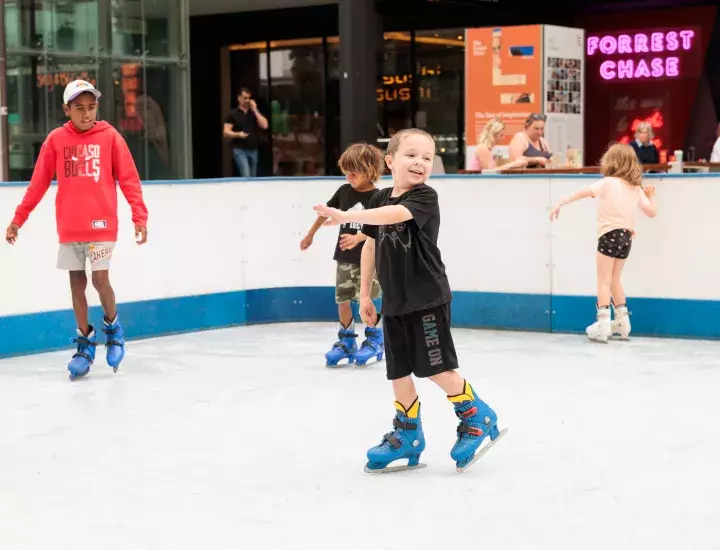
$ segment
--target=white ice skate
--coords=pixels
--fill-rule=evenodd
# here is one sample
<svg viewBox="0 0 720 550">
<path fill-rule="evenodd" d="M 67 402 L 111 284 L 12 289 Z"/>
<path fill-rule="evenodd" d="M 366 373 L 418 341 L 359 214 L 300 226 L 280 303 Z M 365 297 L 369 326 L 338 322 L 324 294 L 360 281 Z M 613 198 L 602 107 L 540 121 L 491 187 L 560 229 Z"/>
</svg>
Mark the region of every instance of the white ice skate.
<svg viewBox="0 0 720 550">
<path fill-rule="evenodd" d="M 612 329 L 610 313 L 610 309 L 600 309 L 597 314 L 597 321 L 586 328 L 586 333 L 589 339 L 592 341 L 604 343 L 608 343 L 608 339 L 612 334 Z"/>
<path fill-rule="evenodd" d="M 615 308 L 615 318 L 612 322 L 612 336 L 615 337 L 618 335 L 619 339 L 625 340 L 629 340 L 629 335 L 631 331 L 630 314 L 626 306 Z"/>
</svg>

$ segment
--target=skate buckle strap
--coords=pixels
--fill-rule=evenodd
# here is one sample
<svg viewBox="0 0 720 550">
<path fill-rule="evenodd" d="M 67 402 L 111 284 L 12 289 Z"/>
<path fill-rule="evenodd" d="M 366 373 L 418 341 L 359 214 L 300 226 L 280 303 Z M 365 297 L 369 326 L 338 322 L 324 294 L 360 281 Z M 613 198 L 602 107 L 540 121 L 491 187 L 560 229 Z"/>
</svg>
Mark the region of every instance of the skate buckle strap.
<svg viewBox="0 0 720 550">
<path fill-rule="evenodd" d="M 417 429 L 417 425 L 413 423 L 401 421 L 396 416 L 393 420 L 393 424 L 395 428 L 398 428 L 406 430 L 415 430 Z"/>
<path fill-rule="evenodd" d="M 115 335 L 118 331 L 119 327 L 117 326 L 113 327 L 109 326 L 103 327 L 103 331 L 107 336 Z M 109 339 L 105 344 L 106 347 L 115 346 L 123 347 L 124 343 L 113 339 Z"/>
<path fill-rule="evenodd" d="M 78 337 L 71 339 L 71 343 L 78 343 L 78 350 L 73 356 L 73 358 L 83 357 L 90 362 L 94 361 L 87 352 L 81 348 L 88 348 L 97 346 L 97 343 L 91 341 L 86 337 L 82 337 Z"/>
<path fill-rule="evenodd" d="M 72 339 L 71 340 L 72 343 L 76 343 L 82 346 L 90 347 L 91 346 L 97 346 L 97 343 L 89 340 L 88 337 L 83 336 L 81 337 L 76 337 Z"/>
<path fill-rule="evenodd" d="M 344 343 L 340 342 L 337 342 L 332 346 L 335 348 L 340 348 L 347 354 L 351 353 L 350 352 L 350 350 Z"/>
<path fill-rule="evenodd" d="M 359 334 L 356 334 L 353 332 L 342 330 L 338 332 L 338 336 L 340 339 L 345 338 L 357 338 Z"/>
<path fill-rule="evenodd" d="M 365 340 L 361 345 L 361 349 L 363 349 L 368 347 L 373 348 L 373 350 L 380 348 L 375 344 L 369 341 L 370 340 Z"/>
<path fill-rule="evenodd" d="M 460 413 L 462 416 L 466 418 L 472 416 L 477 413 L 477 407 L 474 407 L 473 405 L 473 407 L 469 409 L 466 411 Z"/>
<path fill-rule="evenodd" d="M 402 447 L 402 446 L 401 442 L 391 433 L 389 433 L 384 435 L 384 440 L 388 441 L 393 447 L 393 448 L 398 449 Z"/>
<path fill-rule="evenodd" d="M 460 434 L 466 433 L 470 435 L 483 436 L 484 434 L 483 430 L 479 428 L 469 425 L 463 424 L 458 425 L 457 432 Z"/>
</svg>

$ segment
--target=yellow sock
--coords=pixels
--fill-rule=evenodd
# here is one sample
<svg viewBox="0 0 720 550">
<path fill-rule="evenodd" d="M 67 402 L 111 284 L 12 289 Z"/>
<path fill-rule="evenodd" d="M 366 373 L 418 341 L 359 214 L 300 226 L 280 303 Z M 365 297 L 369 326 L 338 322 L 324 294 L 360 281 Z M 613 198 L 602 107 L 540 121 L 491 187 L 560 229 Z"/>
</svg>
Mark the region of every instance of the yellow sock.
<svg viewBox="0 0 720 550">
<path fill-rule="evenodd" d="M 419 414 L 419 409 L 420 405 L 419 398 L 416 398 L 410 407 L 406 410 L 402 404 L 395 400 L 395 406 L 398 411 L 404 414 L 409 418 L 417 418 Z"/>
<path fill-rule="evenodd" d="M 466 381 L 464 381 L 464 386 L 463 393 L 455 396 L 449 396 L 447 397 L 450 402 L 454 404 L 459 404 L 468 401 L 474 401 L 475 397 L 473 390 L 469 383 Z"/>
</svg>

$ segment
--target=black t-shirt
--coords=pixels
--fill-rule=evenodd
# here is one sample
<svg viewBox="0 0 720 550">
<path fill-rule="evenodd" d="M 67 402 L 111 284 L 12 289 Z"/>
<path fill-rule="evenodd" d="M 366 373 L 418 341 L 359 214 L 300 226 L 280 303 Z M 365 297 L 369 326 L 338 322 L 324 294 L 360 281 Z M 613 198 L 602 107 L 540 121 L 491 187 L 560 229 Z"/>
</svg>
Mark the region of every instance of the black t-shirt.
<svg viewBox="0 0 720 550">
<path fill-rule="evenodd" d="M 250 110 L 245 112 L 238 108 L 234 108 L 225 119 L 225 123 L 233 124 L 232 131 L 237 132 L 244 132 L 249 135 L 243 139 L 237 138 L 232 139 L 232 144 L 234 148 L 251 149 L 257 149 L 259 145 L 259 127 L 256 115 Z"/>
<path fill-rule="evenodd" d="M 413 214 L 413 219 L 397 224 L 380 226 L 364 225 L 362 232 L 375 240 L 376 272 L 383 293 L 382 310 L 383 315 L 396 316 L 427 309 L 450 302 L 452 297 L 440 251 L 437 245 L 440 223 L 440 213 L 437 192 L 426 184 L 421 184 L 395 198 L 391 197 L 393 188 L 382 189 L 372 199 L 370 208 L 394 205 L 403 205 Z"/>
<path fill-rule="evenodd" d="M 372 198 L 379 190 L 375 188 L 369 191 L 363 192 L 358 192 L 349 184 L 343 184 L 335 193 L 331 199 L 327 202 L 327 206 L 344 211 L 353 210 L 363 210 L 369 208 L 370 203 Z M 346 234 L 356 235 L 363 228 L 363 224 L 356 222 L 341 224 L 334 256 L 335 260 L 359 265 L 363 243 L 361 243 L 352 249 L 342 251 L 339 246 L 340 236 Z"/>
</svg>

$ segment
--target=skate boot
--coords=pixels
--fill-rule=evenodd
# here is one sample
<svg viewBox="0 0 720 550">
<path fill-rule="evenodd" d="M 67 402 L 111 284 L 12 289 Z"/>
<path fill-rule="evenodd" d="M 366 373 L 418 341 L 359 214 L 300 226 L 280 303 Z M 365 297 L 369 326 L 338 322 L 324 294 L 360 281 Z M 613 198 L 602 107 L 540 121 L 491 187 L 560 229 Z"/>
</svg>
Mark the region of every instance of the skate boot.
<svg viewBox="0 0 720 550">
<path fill-rule="evenodd" d="M 586 328 L 586 333 L 589 339 L 596 342 L 607 343 L 612 331 L 610 312 L 610 308 L 598 308 L 597 313 L 597 318 L 596 322 Z"/>
<path fill-rule="evenodd" d="M 338 333 L 338 340 L 330 351 L 325 354 L 327 367 L 336 367 L 341 360 L 348 359 L 348 365 L 353 363 L 357 349 L 356 339 L 358 335 L 354 333 L 354 322 L 347 327 L 342 326 Z"/>
<path fill-rule="evenodd" d="M 106 335 L 106 344 L 107 352 L 106 357 L 108 365 L 112 367 L 116 373 L 125 355 L 125 348 L 124 331 L 116 314 L 115 320 L 111 322 L 104 316 L 104 326 L 103 331 Z"/>
<path fill-rule="evenodd" d="M 507 427 L 501 431 L 497 428 L 497 415 L 489 406 L 477 397 L 469 383 L 465 380 L 464 393 L 456 396 L 448 396 L 448 400 L 455 406 L 455 413 L 461 421 L 457 428 L 458 437 L 451 451 L 451 458 L 456 461 L 457 472 L 464 472 L 480 458 L 507 432 Z M 490 436 L 490 441 L 480 449 L 481 445 L 487 436 Z"/>
<path fill-rule="evenodd" d="M 631 331 L 630 314 L 626 306 L 625 305 L 614 308 L 616 317 L 612 322 L 612 332 L 613 336 L 618 334 L 621 340 L 629 340 L 629 335 Z"/>
<path fill-rule="evenodd" d="M 69 378 L 73 381 L 81 378 L 88 374 L 95 358 L 96 349 L 96 334 L 94 328 L 90 325 L 88 336 L 83 335 L 79 328 L 77 331 L 77 337 L 70 341 L 78 344 L 76 353 L 73 356 L 67 367 L 70 373 Z"/>
<path fill-rule="evenodd" d="M 393 421 L 394 430 L 384 436 L 382 441 L 379 445 L 368 450 L 367 455 L 368 461 L 364 469 L 368 473 L 388 473 L 423 468 L 427 465 L 419 463 L 420 456 L 426 446 L 421 422 L 419 401 L 417 398 L 407 412 L 399 402 L 395 402 L 396 415 Z M 387 466 L 392 462 L 402 459 L 408 459 L 407 465 Z"/>
<path fill-rule="evenodd" d="M 355 355 L 355 361 L 357 366 L 364 366 L 368 361 L 374 357 L 377 357 L 377 361 L 379 362 L 383 360 L 384 352 L 384 342 L 383 329 L 380 327 L 366 327 L 365 332 L 366 340 L 362 343 L 360 348 Z"/>
</svg>

